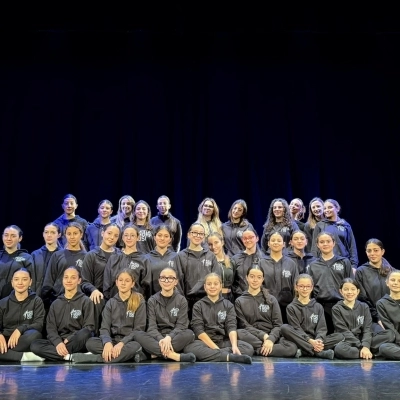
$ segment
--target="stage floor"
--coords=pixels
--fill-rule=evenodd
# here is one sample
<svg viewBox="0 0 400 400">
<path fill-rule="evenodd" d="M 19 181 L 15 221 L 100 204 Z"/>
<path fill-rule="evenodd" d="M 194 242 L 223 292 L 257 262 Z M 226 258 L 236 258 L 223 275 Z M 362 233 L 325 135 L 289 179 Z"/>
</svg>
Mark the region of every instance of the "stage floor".
<svg viewBox="0 0 400 400">
<path fill-rule="evenodd" d="M 177 400 L 212 399 L 287 399 L 294 400 L 298 399 L 327 400 L 396 399 L 400 392 L 400 362 L 379 360 L 332 361 L 312 358 L 289 359 L 254 357 L 252 365 L 229 363 L 182 363 L 154 360 L 148 362 L 113 365 L 98 364 L 34 363 L 9 364 L 0 366 L 0 399 L 12 400 L 17 399 L 56 399 L 60 400 L 75 399 L 120 399 L 173 399 Z"/>
</svg>

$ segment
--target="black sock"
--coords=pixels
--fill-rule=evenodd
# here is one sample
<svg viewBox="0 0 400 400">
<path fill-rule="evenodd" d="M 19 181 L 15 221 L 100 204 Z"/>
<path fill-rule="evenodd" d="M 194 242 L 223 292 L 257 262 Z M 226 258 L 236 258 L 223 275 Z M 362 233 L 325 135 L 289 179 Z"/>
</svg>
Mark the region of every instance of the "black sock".
<svg viewBox="0 0 400 400">
<path fill-rule="evenodd" d="M 192 363 L 196 361 L 196 356 L 192 353 L 181 353 L 180 356 L 180 362 L 190 362 Z"/>
<path fill-rule="evenodd" d="M 246 355 L 229 354 L 229 361 L 237 363 L 241 363 L 252 364 L 252 359 L 250 356 Z"/>
</svg>

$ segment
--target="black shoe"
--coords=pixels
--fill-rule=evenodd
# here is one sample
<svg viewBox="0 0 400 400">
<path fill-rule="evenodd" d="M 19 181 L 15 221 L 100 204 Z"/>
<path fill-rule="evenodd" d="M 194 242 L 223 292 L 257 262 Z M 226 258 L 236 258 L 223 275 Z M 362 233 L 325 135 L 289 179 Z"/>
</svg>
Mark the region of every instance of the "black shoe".
<svg viewBox="0 0 400 400">
<path fill-rule="evenodd" d="M 135 354 L 134 359 L 134 361 L 137 363 L 141 363 L 139 362 L 143 361 L 147 360 L 147 356 L 143 353 L 144 352 L 140 350 Z"/>
<path fill-rule="evenodd" d="M 319 358 L 328 359 L 333 360 L 334 358 L 334 351 L 331 349 L 327 350 L 324 350 L 319 352 L 315 352 L 315 356 Z"/>
</svg>

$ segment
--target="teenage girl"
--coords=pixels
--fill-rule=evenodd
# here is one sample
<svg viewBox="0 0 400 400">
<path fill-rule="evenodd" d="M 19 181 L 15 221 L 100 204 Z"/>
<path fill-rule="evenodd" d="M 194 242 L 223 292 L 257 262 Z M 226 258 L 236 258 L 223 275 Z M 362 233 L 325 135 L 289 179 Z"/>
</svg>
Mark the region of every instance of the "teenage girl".
<svg viewBox="0 0 400 400">
<path fill-rule="evenodd" d="M 299 274 L 306 273 L 307 267 L 311 262 L 317 260 L 312 253 L 306 253 L 305 249 L 306 249 L 308 241 L 305 232 L 298 230 L 293 232 L 290 242 L 291 250 L 288 251 L 287 256 L 291 258 L 292 260 L 296 262 L 298 269 Z"/>
<path fill-rule="evenodd" d="M 155 243 L 153 235 L 153 228 L 150 222 L 151 216 L 151 211 L 150 207 L 148 203 L 142 200 L 140 200 L 135 204 L 134 209 L 134 213 L 133 222 L 138 229 L 139 233 L 139 237 L 137 242 L 137 246 L 138 250 L 145 254 L 151 252 L 155 247 Z"/>
<path fill-rule="evenodd" d="M 22 268 L 13 273 L 12 281 L 13 292 L 8 296 L 0 300 L 0 361 L 43 361 L 43 358 L 37 356 L 30 351 L 30 346 L 33 341 L 42 338 L 41 330 L 42 331 L 45 313 L 42 300 L 33 292 L 29 291 L 32 283 L 31 274 L 27 269 Z"/>
<path fill-rule="evenodd" d="M 189 329 L 188 310 L 187 301 L 176 289 L 178 282 L 176 271 L 172 268 L 165 268 L 160 272 L 159 279 L 160 291 L 152 296 L 148 299 L 147 315 L 148 325 L 147 332 L 140 331 L 135 334 L 135 340 L 140 343 L 143 349 L 152 356 L 183 362 L 195 362 L 196 358 L 193 353 L 181 353 L 186 346 L 194 341 L 194 333 Z"/>
<path fill-rule="evenodd" d="M 303 202 L 300 198 L 293 198 L 289 204 L 289 210 L 293 220 L 295 221 L 301 231 L 303 231 L 305 223 L 301 221 L 304 217 L 306 210 L 306 209 Z"/>
<path fill-rule="evenodd" d="M 283 337 L 297 345 L 301 352 L 299 355 L 313 356 L 321 358 L 330 359 L 334 359 L 334 354 L 333 347 L 345 338 L 341 333 L 334 333 L 328 336 L 323 307 L 314 299 L 310 297 L 313 290 L 313 281 L 310 275 L 306 274 L 301 274 L 296 279 L 295 291 L 296 297 L 286 308 L 288 323 L 281 326 L 281 333 Z"/>
<path fill-rule="evenodd" d="M 316 224 L 321 221 L 324 217 L 323 211 L 324 209 L 324 203 L 322 199 L 318 197 L 315 197 L 309 202 L 308 217 L 307 221 L 304 226 L 304 231 L 307 237 L 307 242 L 306 252 L 311 252 L 312 245 L 313 241 L 313 234 Z"/>
<path fill-rule="evenodd" d="M 135 333 L 139 331 L 144 331 L 146 327 L 146 304 L 142 295 L 133 291 L 135 284 L 135 277 L 132 270 L 124 269 L 117 274 L 116 281 L 116 285 L 118 289 L 118 293 L 111 299 L 107 302 L 102 315 L 102 321 L 100 331 L 100 337 L 90 338 L 86 343 L 86 347 L 91 354 L 81 354 L 73 359 L 76 362 L 106 362 L 115 363 L 135 360 L 135 356 L 141 349 L 140 344 L 134 340 Z M 137 361 L 141 360 L 136 358 Z"/>
<path fill-rule="evenodd" d="M 256 355 L 282 357 L 294 357 L 297 351 L 297 347 L 294 343 L 281 338 L 280 331 L 282 323 L 282 317 L 280 308 L 278 302 L 274 296 L 270 295 L 268 291 L 262 287 L 264 279 L 264 271 L 257 264 L 249 268 L 246 275 L 248 283 L 249 289 L 236 299 L 235 303 L 235 307 L 238 320 L 238 337 L 245 342 L 250 344 L 254 349 Z"/>
<path fill-rule="evenodd" d="M 372 325 L 372 320 L 368 305 L 357 300 L 360 291 L 358 283 L 353 278 L 345 278 L 340 285 L 340 292 L 343 296 L 343 300 L 338 302 L 332 309 L 333 322 L 335 331 L 344 334 L 344 341 L 342 341 L 335 346 L 335 357 L 343 359 L 370 359 L 378 353 L 379 349 L 382 344 L 392 342 L 394 338 L 393 332 L 389 330 L 384 330 L 377 333 L 372 333 L 371 329 Z"/>
<path fill-rule="evenodd" d="M 207 295 L 196 303 L 193 308 L 193 317 L 191 322 L 191 326 L 195 334 L 196 340 L 185 348 L 185 352 L 193 353 L 198 361 L 231 362 L 236 362 L 250 364 L 252 363 L 251 355 L 255 352 L 251 345 L 238 339 L 237 332 L 237 325 L 235 309 L 232 303 L 221 296 L 222 282 L 220 275 L 213 273 L 209 273 L 204 280 L 204 289 Z"/>
<path fill-rule="evenodd" d="M 346 278 L 353 278 L 353 272 L 350 261 L 346 258 L 334 254 L 335 240 L 333 234 L 326 232 L 320 232 L 316 238 L 316 245 L 320 252 L 319 258 L 309 264 L 307 272 L 312 277 L 314 282 L 313 297 L 323 306 L 328 330 L 328 334 L 334 333 L 334 329 L 332 319 L 332 308 L 336 303 L 342 299 L 340 288 L 341 282 Z"/>
<path fill-rule="evenodd" d="M 93 335 L 94 329 L 94 306 L 92 301 L 78 289 L 81 280 L 79 267 L 69 267 L 64 270 L 62 283 L 65 291 L 52 303 L 46 320 L 47 338 L 34 341 L 31 345 L 31 351 L 37 355 L 51 361 L 74 361 L 73 357 L 75 353 L 85 353 L 87 350 L 85 345 L 87 340 Z"/>
<path fill-rule="evenodd" d="M 82 226 L 76 222 L 72 222 L 66 227 L 65 236 L 67 241 L 64 249 L 54 252 L 49 261 L 42 287 L 41 296 L 47 309 L 50 305 L 64 290 L 63 286 L 64 272 L 68 267 L 73 266 L 81 269 L 83 264 L 83 260 L 87 252 L 83 244 L 82 240 L 84 232 Z"/>
<path fill-rule="evenodd" d="M 92 250 L 100 245 L 102 241 L 102 236 L 103 228 L 107 226 L 111 223 L 110 217 L 112 213 L 113 209 L 113 205 L 108 199 L 100 201 L 98 208 L 98 216 L 92 223 L 88 225 L 85 231 L 85 241 L 87 244 L 89 250 Z"/>
</svg>

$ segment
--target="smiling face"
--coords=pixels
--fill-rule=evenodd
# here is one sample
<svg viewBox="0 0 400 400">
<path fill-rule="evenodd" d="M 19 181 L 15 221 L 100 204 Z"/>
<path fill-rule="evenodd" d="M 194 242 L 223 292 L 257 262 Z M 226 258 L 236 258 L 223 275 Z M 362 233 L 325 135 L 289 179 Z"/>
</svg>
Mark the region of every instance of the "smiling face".
<svg viewBox="0 0 400 400">
<path fill-rule="evenodd" d="M 368 258 L 371 265 L 376 266 L 380 266 L 382 261 L 382 258 L 385 252 L 385 250 L 381 248 L 381 247 L 374 243 L 369 243 L 366 248 L 366 253 Z"/>
<path fill-rule="evenodd" d="M 202 213 L 204 217 L 207 217 L 212 218 L 212 216 L 214 212 L 214 205 L 210 200 L 206 200 L 203 205 L 202 208 Z"/>
<path fill-rule="evenodd" d="M 6 228 L 3 233 L 2 237 L 4 246 L 7 250 L 16 250 L 19 242 L 23 239 L 19 236 L 19 232 L 16 229 L 12 228 Z"/>
<path fill-rule="evenodd" d="M 112 225 L 107 227 L 106 230 L 101 233 L 102 237 L 102 241 L 108 246 L 110 247 L 115 246 L 119 238 L 120 231 L 119 231 L 118 227 Z"/>
<path fill-rule="evenodd" d="M 188 238 L 191 243 L 196 246 L 200 245 L 202 242 L 205 236 L 205 231 L 203 226 L 201 225 L 196 224 L 191 227 L 189 234 L 188 232 Z"/>
<path fill-rule="evenodd" d="M 204 286 L 205 291 L 210 298 L 214 298 L 219 297 L 219 295 L 222 289 L 222 285 L 220 277 L 212 275 L 212 276 L 207 277 Z"/>
<path fill-rule="evenodd" d="M 391 293 L 396 294 L 394 295 L 399 296 L 400 294 L 400 272 L 394 272 L 390 274 L 386 281 L 386 283 Z"/>
<path fill-rule="evenodd" d="M 110 204 L 106 202 L 104 202 L 99 206 L 98 211 L 98 213 L 100 217 L 104 219 L 108 219 L 112 213 L 112 208 Z"/>
<path fill-rule="evenodd" d="M 125 217 L 129 217 L 131 214 L 133 209 L 131 201 L 127 198 L 125 197 L 124 199 L 123 197 L 120 203 L 120 210 L 124 213 Z"/>
<path fill-rule="evenodd" d="M 83 234 L 79 228 L 72 226 L 69 227 L 67 227 L 65 234 L 66 239 L 68 244 L 71 248 L 75 248 L 79 246 L 83 236 Z"/>
<path fill-rule="evenodd" d="M 75 200 L 76 199 L 70 198 L 65 198 L 63 202 L 62 207 L 64 211 L 65 215 L 70 216 L 74 216 L 75 214 L 75 210 L 77 209 L 78 205 Z"/>
<path fill-rule="evenodd" d="M 220 238 L 214 235 L 210 235 L 212 236 L 209 236 L 207 241 L 208 241 L 209 248 L 215 255 L 219 254 L 223 248 L 224 242 L 220 240 Z"/>
<path fill-rule="evenodd" d="M 122 239 L 124 243 L 126 248 L 134 247 L 136 244 L 138 239 L 138 235 L 136 229 L 130 227 L 125 229 L 122 235 Z"/>
<path fill-rule="evenodd" d="M 126 272 L 121 272 L 123 273 L 120 273 L 116 280 L 116 285 L 119 291 L 119 293 L 124 294 L 124 295 L 130 293 L 135 285 L 135 281 L 134 280 L 130 274 Z"/>
<path fill-rule="evenodd" d="M 322 234 L 324 235 L 320 235 L 317 240 L 317 246 L 323 255 L 324 254 L 328 254 L 332 252 L 334 247 L 334 242 L 331 236 L 326 234 Z"/>
<path fill-rule="evenodd" d="M 329 220 L 336 220 L 339 210 L 334 204 L 328 201 L 324 203 L 324 213 L 325 217 Z"/>
<path fill-rule="evenodd" d="M 346 282 L 346 284 L 345 282 L 340 290 L 340 292 L 345 300 L 348 302 L 351 302 L 357 299 L 357 297 L 360 292 L 360 290 L 352 283 Z"/>
<path fill-rule="evenodd" d="M 296 289 L 300 296 L 305 298 L 310 297 L 311 293 L 313 289 L 313 285 L 311 280 L 307 278 L 299 278 L 296 284 Z"/>
<path fill-rule="evenodd" d="M 279 219 L 283 218 L 285 209 L 283 203 L 280 201 L 275 201 L 272 208 L 275 218 Z"/>
<path fill-rule="evenodd" d="M 235 222 L 241 220 L 239 219 L 243 216 L 244 210 L 242 204 L 238 203 L 237 203 L 233 206 L 232 211 L 232 218 Z"/>
<path fill-rule="evenodd" d="M 156 244 L 156 246 L 160 248 L 160 249 L 164 249 L 168 247 L 170 244 L 172 239 L 170 233 L 165 229 L 160 229 L 156 234 L 154 237 Z"/>
<path fill-rule="evenodd" d="M 253 268 L 248 271 L 246 278 L 247 281 L 249 286 L 249 289 L 256 291 L 256 290 L 260 289 L 263 283 L 264 279 L 263 271 L 259 269 Z"/>
<path fill-rule="evenodd" d="M 78 272 L 75 268 L 67 268 L 64 273 L 63 278 L 63 285 L 66 291 L 73 291 L 77 290 L 78 285 L 81 283 L 81 279 Z"/>
<path fill-rule="evenodd" d="M 160 197 L 157 202 L 157 208 L 160 214 L 163 215 L 167 215 L 171 206 L 169 200 L 165 197 Z"/>
<path fill-rule="evenodd" d="M 303 250 L 307 244 L 307 240 L 305 234 L 302 232 L 295 232 L 292 236 L 290 243 L 293 247 L 295 249 L 299 250 Z"/>
<path fill-rule="evenodd" d="M 149 210 L 148 209 L 147 205 L 143 204 L 145 203 L 138 203 L 136 204 L 135 209 L 135 215 L 137 220 L 140 221 L 145 221 L 148 215 Z"/>
<path fill-rule="evenodd" d="M 258 236 L 256 236 L 254 232 L 250 231 L 244 231 L 242 235 L 241 239 L 246 249 L 249 250 L 254 249 L 258 241 Z"/>
<path fill-rule="evenodd" d="M 312 214 L 316 217 L 317 220 L 322 218 L 323 217 L 324 209 L 324 204 L 319 201 L 315 201 L 311 203 L 311 210 Z"/>
<path fill-rule="evenodd" d="M 284 247 L 284 242 L 282 236 L 279 234 L 272 234 L 268 242 L 268 246 L 272 252 L 274 252 L 278 253 L 282 251 Z"/>
<path fill-rule="evenodd" d="M 165 268 L 167 269 L 162 270 L 159 277 L 159 283 L 161 287 L 163 290 L 168 292 L 174 289 L 174 287 L 178 284 L 178 280 L 176 276 L 176 272 L 169 268 Z"/>
<path fill-rule="evenodd" d="M 11 282 L 12 286 L 16 293 L 22 294 L 28 292 L 28 290 L 32 283 L 32 279 L 30 277 L 28 272 L 26 271 L 16 271 L 14 274 Z"/>
<path fill-rule="evenodd" d="M 301 201 L 298 199 L 294 199 L 290 202 L 289 207 L 290 213 L 293 215 L 297 215 L 302 209 L 303 205 Z"/>
</svg>

